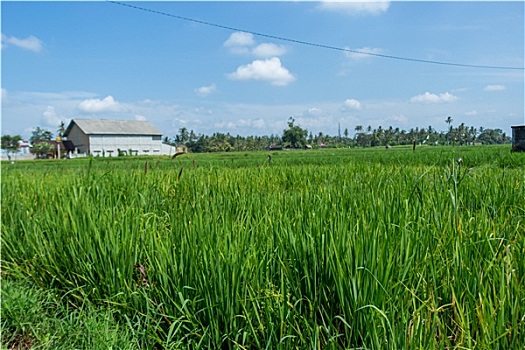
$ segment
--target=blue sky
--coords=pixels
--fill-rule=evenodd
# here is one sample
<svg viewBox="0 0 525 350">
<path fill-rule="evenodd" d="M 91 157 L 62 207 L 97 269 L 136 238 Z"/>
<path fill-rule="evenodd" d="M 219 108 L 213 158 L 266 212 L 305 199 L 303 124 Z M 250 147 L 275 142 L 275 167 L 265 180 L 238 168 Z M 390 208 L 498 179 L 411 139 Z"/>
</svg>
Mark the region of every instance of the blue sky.
<svg viewBox="0 0 525 350">
<path fill-rule="evenodd" d="M 19 134 L 27 138 L 37 125 L 55 132 L 60 121 L 68 122 L 73 118 L 132 119 L 149 120 L 166 136 L 173 137 L 182 126 L 200 135 L 226 131 L 234 135 L 281 135 L 289 117 L 314 134 L 337 135 L 339 125 L 353 136 L 356 125 L 379 127 L 447 129 L 446 116 L 452 116 L 454 124 L 501 129 L 510 134 L 512 125 L 524 124 L 524 69 L 495 69 L 434 64 L 358 54 L 354 51 L 405 58 L 480 66 L 524 67 L 524 2 L 384 2 L 380 3 L 302 2 L 125 2 L 151 11 L 145 11 L 107 2 L 11 2 L 1 1 L 2 33 L 1 73 L 2 77 L 2 134 Z M 214 26 L 181 19 L 177 16 L 219 25 Z M 306 42 L 331 48 L 302 44 L 294 41 Z"/>
</svg>

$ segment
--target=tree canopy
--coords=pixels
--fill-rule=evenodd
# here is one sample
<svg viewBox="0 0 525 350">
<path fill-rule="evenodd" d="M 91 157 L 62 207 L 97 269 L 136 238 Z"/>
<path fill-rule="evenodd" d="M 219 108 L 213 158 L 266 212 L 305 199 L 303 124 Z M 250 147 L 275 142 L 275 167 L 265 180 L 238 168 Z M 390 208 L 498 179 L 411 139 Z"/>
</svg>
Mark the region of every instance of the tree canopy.
<svg viewBox="0 0 525 350">
<path fill-rule="evenodd" d="M 306 138 L 309 132 L 305 129 L 302 129 L 299 125 L 295 125 L 295 119 L 291 116 L 288 121 L 288 129 L 285 129 L 283 133 L 282 140 L 284 142 L 288 142 L 292 148 L 303 148 L 306 144 Z"/>
<path fill-rule="evenodd" d="M 31 143 L 34 143 L 34 141 L 43 140 L 49 140 L 53 139 L 53 135 L 51 131 L 44 129 L 40 127 L 35 127 L 37 128 L 32 131 L 32 135 L 29 139 Z"/>
<path fill-rule="evenodd" d="M 18 149 L 19 145 L 19 143 L 22 139 L 20 135 L 3 135 L 1 138 L 1 148 L 5 150 L 7 154 L 8 158 L 10 158 L 12 154 L 16 153 Z"/>
<path fill-rule="evenodd" d="M 31 149 L 31 153 L 35 154 L 38 158 L 46 158 L 48 154 L 54 152 L 55 148 L 54 145 L 48 142 L 44 141 L 45 142 L 39 142 L 35 143 Z"/>
</svg>

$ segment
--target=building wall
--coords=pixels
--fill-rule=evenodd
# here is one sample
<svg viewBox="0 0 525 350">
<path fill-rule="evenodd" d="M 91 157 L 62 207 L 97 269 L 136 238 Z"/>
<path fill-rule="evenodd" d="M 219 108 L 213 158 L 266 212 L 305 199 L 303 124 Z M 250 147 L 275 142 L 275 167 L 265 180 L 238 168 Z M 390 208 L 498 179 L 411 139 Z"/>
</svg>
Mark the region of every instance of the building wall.
<svg viewBox="0 0 525 350">
<path fill-rule="evenodd" d="M 515 152 L 525 152 L 525 125 L 521 126 L 512 126 L 512 151 Z"/>
<path fill-rule="evenodd" d="M 118 156 L 118 150 L 124 151 L 128 154 L 139 155 L 161 155 L 163 151 L 161 136 L 153 135 L 89 135 L 90 152 L 89 153 L 95 156 L 102 156 L 109 157 Z"/>
<path fill-rule="evenodd" d="M 89 152 L 89 137 L 85 134 L 83 132 L 77 125 L 73 125 L 68 135 L 67 136 L 68 140 L 71 140 L 77 149 L 79 153 L 84 153 L 88 154 Z"/>
<path fill-rule="evenodd" d="M 68 140 L 72 141 L 79 153 L 96 156 L 111 157 L 117 157 L 119 154 L 118 150 L 127 155 L 131 154 L 134 155 L 173 155 L 176 151 L 174 147 L 163 144 L 161 135 L 142 135 L 104 134 L 86 134 L 75 124 L 73 124 L 67 136 Z"/>
</svg>

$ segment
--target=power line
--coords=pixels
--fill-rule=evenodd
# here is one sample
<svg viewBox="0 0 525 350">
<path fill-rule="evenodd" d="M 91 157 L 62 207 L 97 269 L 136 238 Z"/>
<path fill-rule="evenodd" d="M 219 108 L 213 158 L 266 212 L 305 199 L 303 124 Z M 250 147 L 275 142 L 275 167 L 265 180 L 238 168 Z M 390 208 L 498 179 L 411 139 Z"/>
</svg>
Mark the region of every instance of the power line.
<svg viewBox="0 0 525 350">
<path fill-rule="evenodd" d="M 500 66 L 468 64 L 449 62 L 413 58 L 375 53 L 344 48 L 328 45 L 310 42 L 273 35 L 261 33 L 214 23 L 195 19 L 141 7 L 135 5 L 109 0 L 106 1 L 110 3 L 127 7 L 134 9 L 152 13 L 182 20 L 232 31 L 249 33 L 253 35 L 288 42 L 314 47 L 339 51 L 370 56 L 404 61 L 431 64 L 471 68 L 510 70 L 525 70 L 525 67 Z"/>
</svg>

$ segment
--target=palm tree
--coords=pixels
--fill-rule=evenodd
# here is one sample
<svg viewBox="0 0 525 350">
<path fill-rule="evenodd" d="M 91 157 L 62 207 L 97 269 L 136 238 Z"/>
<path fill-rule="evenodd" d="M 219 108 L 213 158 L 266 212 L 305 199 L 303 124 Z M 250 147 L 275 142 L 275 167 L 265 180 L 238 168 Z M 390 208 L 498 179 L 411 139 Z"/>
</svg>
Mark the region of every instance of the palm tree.
<svg viewBox="0 0 525 350">
<path fill-rule="evenodd" d="M 59 137 L 63 137 L 64 133 L 65 133 L 66 129 L 64 121 L 61 121 L 57 130 L 58 135 Z"/>
<path fill-rule="evenodd" d="M 184 144 L 187 142 L 189 137 L 187 128 L 183 127 L 179 129 L 180 138 L 180 142 Z"/>
<path fill-rule="evenodd" d="M 354 135 L 354 140 L 358 139 L 357 138 L 358 133 L 362 131 L 363 130 L 363 126 L 361 125 L 356 125 L 354 129 L 356 133 Z"/>
<path fill-rule="evenodd" d="M 444 121 L 450 126 L 453 121 L 452 117 L 451 116 L 447 116 L 447 119 Z"/>
<path fill-rule="evenodd" d="M 189 141 L 192 142 L 196 140 L 197 139 L 197 135 L 195 134 L 193 130 L 191 130 L 189 134 Z"/>
<path fill-rule="evenodd" d="M 317 137 L 317 142 L 322 144 L 323 142 L 324 144 L 324 138 L 323 140 L 324 134 L 321 132 L 320 131 Z"/>
</svg>

